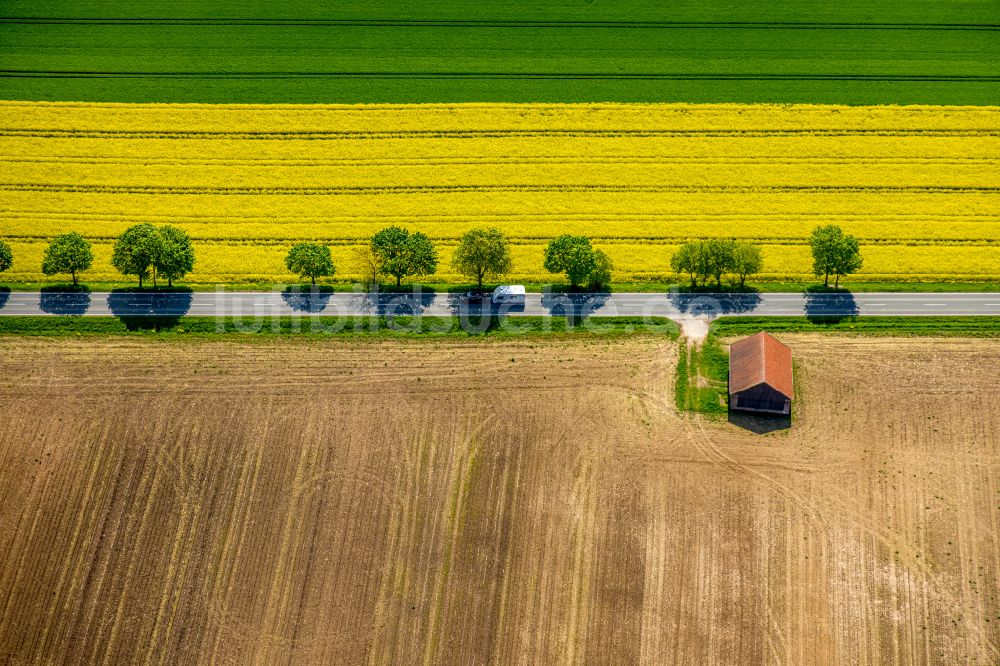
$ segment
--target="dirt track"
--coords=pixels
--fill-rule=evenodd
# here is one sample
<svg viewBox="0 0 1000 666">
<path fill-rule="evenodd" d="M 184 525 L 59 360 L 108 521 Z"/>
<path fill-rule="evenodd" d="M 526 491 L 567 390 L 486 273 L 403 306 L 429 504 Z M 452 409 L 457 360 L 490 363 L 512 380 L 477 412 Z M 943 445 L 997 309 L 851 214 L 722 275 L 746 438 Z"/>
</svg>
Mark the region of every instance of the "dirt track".
<svg viewBox="0 0 1000 666">
<path fill-rule="evenodd" d="M 152 343 L 124 340 L 0 339 L 0 657 L 0 663 L 686 663 L 997 663 L 1000 659 L 1000 341 L 863 339 L 786 336 L 796 355 L 801 406 L 793 430 L 757 436 L 734 425 L 679 417 L 672 407 L 674 344 L 651 338 L 586 341 L 291 343 Z"/>
</svg>

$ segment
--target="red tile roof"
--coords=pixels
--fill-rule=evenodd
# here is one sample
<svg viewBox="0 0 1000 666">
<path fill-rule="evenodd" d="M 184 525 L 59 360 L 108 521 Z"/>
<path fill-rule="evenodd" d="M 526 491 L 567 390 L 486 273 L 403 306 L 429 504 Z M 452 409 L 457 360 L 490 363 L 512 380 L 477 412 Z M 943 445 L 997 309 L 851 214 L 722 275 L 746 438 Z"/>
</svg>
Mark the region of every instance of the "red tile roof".
<svg viewBox="0 0 1000 666">
<path fill-rule="evenodd" d="M 730 345 L 730 393 L 738 393 L 764 382 L 790 399 L 793 399 L 792 358 L 791 350 L 766 332 L 761 332 Z"/>
</svg>

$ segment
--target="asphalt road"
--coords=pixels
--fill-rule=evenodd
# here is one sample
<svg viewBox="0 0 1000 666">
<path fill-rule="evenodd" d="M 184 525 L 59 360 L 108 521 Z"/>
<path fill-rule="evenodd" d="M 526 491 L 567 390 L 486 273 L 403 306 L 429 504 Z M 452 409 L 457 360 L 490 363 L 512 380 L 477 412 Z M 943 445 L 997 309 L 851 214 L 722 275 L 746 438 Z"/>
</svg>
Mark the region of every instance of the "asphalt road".
<svg viewBox="0 0 1000 666">
<path fill-rule="evenodd" d="M 57 316 L 198 316 L 263 317 L 297 315 L 352 316 L 425 314 L 431 316 L 494 312 L 518 316 L 602 316 L 667 317 L 678 320 L 702 317 L 710 319 L 719 316 L 837 316 L 860 315 L 899 316 L 1000 316 L 1000 293 L 883 293 L 827 294 L 776 293 L 754 294 L 674 294 L 652 293 L 582 294 L 528 294 L 525 305 L 493 308 L 489 305 L 468 304 L 457 295 L 424 293 L 402 294 L 328 293 L 304 291 L 294 292 L 105 293 L 0 292 L 0 316 L 50 315 Z"/>
</svg>

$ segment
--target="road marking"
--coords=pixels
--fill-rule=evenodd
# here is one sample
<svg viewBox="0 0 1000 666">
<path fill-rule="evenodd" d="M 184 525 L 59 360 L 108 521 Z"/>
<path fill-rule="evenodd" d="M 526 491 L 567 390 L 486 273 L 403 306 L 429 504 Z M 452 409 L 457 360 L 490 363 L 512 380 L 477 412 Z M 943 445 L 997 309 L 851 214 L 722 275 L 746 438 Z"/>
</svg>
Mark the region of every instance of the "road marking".
<svg viewBox="0 0 1000 666">
<path fill-rule="evenodd" d="M 927 306 L 934 306 L 943 307 L 947 305 L 946 303 L 925 303 L 922 305 Z"/>
</svg>

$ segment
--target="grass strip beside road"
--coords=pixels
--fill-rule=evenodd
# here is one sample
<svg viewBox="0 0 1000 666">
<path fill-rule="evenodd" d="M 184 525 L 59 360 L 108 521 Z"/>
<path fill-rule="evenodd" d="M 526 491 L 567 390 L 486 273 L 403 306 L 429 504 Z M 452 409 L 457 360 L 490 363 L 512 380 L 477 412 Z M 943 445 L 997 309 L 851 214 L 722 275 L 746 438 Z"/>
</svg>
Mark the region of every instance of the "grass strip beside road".
<svg viewBox="0 0 1000 666">
<path fill-rule="evenodd" d="M 679 327 L 671 320 L 664 318 L 613 317 L 588 319 L 578 323 L 563 317 L 470 318 L 466 327 L 459 317 L 316 317 L 312 316 L 265 318 L 161 317 L 39 317 L 0 317 L 0 335 L 59 336 L 152 336 L 168 338 L 202 337 L 261 338 L 281 336 L 307 337 L 317 339 L 336 337 L 401 337 L 409 338 L 472 337 L 482 336 L 512 338 L 524 336 L 559 335 L 619 336 L 640 333 L 651 333 L 675 339 L 679 336 Z"/>
<path fill-rule="evenodd" d="M 763 330 L 772 333 L 826 333 L 907 337 L 921 336 L 1000 337 L 1000 317 L 979 316 L 959 317 L 902 317 L 859 316 L 855 317 L 722 317 L 712 323 L 710 337 L 724 338 L 751 335 Z"/>
</svg>

